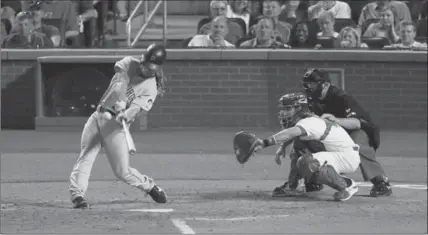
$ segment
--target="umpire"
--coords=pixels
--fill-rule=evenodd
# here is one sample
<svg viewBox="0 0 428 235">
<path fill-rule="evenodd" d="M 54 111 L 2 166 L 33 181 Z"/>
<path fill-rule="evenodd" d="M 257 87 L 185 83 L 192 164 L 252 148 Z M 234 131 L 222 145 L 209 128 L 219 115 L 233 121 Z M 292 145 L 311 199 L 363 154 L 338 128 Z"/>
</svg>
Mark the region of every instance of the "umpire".
<svg viewBox="0 0 428 235">
<path fill-rule="evenodd" d="M 379 128 L 373 122 L 370 116 L 357 102 L 354 98 L 341 89 L 333 85 L 322 69 L 309 69 L 303 77 L 303 86 L 308 97 L 311 111 L 320 116 L 337 123 L 347 130 L 351 137 L 360 147 L 360 168 L 365 181 L 369 180 L 374 184 L 370 192 L 370 196 L 374 197 L 381 196 L 389 196 L 392 192 L 391 186 L 380 163 L 376 160 L 375 155 L 380 143 L 380 139 Z M 314 191 L 321 190 L 322 187 L 311 182 L 306 183 L 306 191 Z M 320 146 L 314 146 L 315 149 Z M 295 150 L 297 148 L 295 142 Z"/>
</svg>

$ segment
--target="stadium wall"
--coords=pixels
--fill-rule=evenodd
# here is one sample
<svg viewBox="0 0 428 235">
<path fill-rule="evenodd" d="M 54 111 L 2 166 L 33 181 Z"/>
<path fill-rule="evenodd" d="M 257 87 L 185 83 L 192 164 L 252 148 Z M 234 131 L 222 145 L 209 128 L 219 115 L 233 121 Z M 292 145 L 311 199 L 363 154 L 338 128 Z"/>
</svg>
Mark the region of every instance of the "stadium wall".
<svg viewBox="0 0 428 235">
<path fill-rule="evenodd" d="M 165 96 L 158 99 L 148 117 L 143 117 L 139 129 L 163 127 L 210 127 L 214 128 L 227 127 L 242 128 L 249 127 L 278 128 L 276 100 L 283 93 L 300 90 L 300 79 L 307 67 L 322 67 L 333 73 L 346 91 L 353 95 L 372 115 L 375 122 L 385 129 L 427 129 L 427 52 L 391 51 L 356 51 L 272 50 L 227 50 L 217 51 L 203 49 L 199 50 L 169 50 L 165 71 L 168 78 Z M 126 55 L 138 56 L 144 51 L 138 50 L 2 50 L 1 87 L 1 123 L 3 128 L 26 129 L 35 128 L 36 106 L 36 83 L 37 65 L 41 63 L 42 78 L 45 80 L 54 75 L 61 77 L 73 70 L 90 69 L 104 75 L 104 83 L 108 85 L 108 80 L 113 74 L 113 63 Z M 96 78 L 81 76 L 86 81 Z M 76 129 L 81 130 L 82 126 L 78 124 Z M 45 93 L 50 91 L 45 86 Z M 84 122 L 85 118 L 81 118 L 80 122 Z"/>
</svg>

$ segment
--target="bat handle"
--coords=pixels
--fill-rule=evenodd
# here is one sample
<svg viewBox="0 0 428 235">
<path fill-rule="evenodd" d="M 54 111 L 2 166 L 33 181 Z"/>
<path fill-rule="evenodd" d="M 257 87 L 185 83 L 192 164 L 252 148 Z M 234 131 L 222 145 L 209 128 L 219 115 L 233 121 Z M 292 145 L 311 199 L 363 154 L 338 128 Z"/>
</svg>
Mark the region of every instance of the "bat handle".
<svg viewBox="0 0 428 235">
<path fill-rule="evenodd" d="M 130 155 L 134 155 L 136 152 L 136 150 L 131 136 L 125 120 L 123 118 L 122 120 L 122 125 L 124 129 L 125 133 L 126 140 L 128 145 L 129 153 Z"/>
</svg>

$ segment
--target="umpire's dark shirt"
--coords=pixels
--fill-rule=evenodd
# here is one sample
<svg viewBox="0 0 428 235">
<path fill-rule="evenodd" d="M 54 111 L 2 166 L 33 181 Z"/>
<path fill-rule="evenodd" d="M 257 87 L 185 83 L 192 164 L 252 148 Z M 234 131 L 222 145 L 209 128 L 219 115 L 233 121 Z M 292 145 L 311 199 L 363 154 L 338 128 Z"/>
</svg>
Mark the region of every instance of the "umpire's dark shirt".
<svg viewBox="0 0 428 235">
<path fill-rule="evenodd" d="M 323 114 L 328 113 L 333 115 L 338 118 L 351 118 L 351 117 L 359 119 L 361 123 L 361 129 L 368 135 L 369 139 L 369 145 L 376 149 L 380 146 L 379 145 L 380 139 L 378 127 L 374 124 L 369 114 L 358 104 L 354 98 L 346 93 L 341 89 L 331 84 L 324 100 L 316 101 L 310 100 L 309 103 L 311 111 L 320 116 Z M 346 130 L 349 132 L 351 130 Z"/>
</svg>

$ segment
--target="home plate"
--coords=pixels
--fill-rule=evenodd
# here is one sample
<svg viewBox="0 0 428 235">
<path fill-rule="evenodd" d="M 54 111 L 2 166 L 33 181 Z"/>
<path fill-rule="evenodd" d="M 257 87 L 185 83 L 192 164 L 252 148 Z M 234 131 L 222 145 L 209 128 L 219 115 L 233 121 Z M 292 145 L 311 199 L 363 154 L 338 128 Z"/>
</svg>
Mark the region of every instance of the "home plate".
<svg viewBox="0 0 428 235">
<path fill-rule="evenodd" d="M 125 211 L 134 212 L 142 212 L 159 213 L 167 213 L 175 211 L 172 209 L 130 209 Z"/>
</svg>

